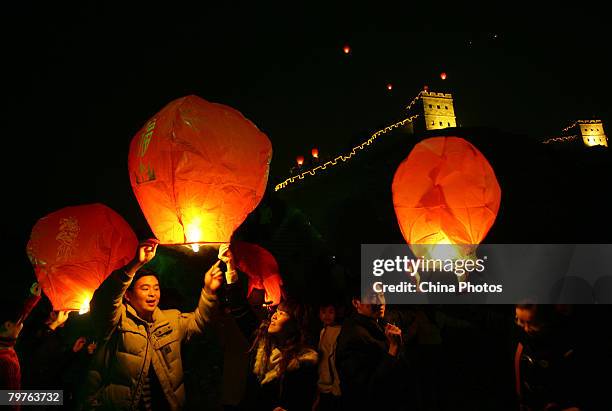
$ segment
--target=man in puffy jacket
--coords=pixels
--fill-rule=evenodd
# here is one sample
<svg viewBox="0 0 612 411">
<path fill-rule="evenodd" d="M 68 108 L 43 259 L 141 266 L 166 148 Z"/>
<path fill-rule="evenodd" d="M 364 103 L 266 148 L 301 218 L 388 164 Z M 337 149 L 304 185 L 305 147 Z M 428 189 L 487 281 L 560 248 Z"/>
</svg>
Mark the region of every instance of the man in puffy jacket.
<svg viewBox="0 0 612 411">
<path fill-rule="evenodd" d="M 99 340 L 105 344 L 97 353 L 88 377 L 89 408 L 121 410 L 180 410 L 185 402 L 185 394 L 181 356 L 181 343 L 196 334 L 202 333 L 211 318 L 211 313 L 217 302 L 216 291 L 221 286 L 223 275 L 216 262 L 205 274 L 203 287 L 196 310 L 190 313 L 182 313 L 177 310 L 161 310 L 157 307 L 160 297 L 159 281 L 156 274 L 141 267 L 154 258 L 158 242 L 152 239 L 140 244 L 133 261 L 110 275 L 95 292 L 90 305 L 93 324 L 97 329 Z"/>
</svg>

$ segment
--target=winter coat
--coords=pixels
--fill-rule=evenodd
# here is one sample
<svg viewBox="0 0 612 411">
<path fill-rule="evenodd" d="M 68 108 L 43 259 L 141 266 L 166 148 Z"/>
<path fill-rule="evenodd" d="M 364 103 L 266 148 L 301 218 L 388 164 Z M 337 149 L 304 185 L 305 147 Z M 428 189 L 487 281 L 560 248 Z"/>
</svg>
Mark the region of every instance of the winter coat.
<svg viewBox="0 0 612 411">
<path fill-rule="evenodd" d="M 408 398 L 404 384 L 408 376 L 407 364 L 401 356 L 393 357 L 388 352 L 387 340 L 382 327 L 373 319 L 359 314 L 355 314 L 344 322 L 337 340 L 336 355 L 336 367 L 338 371 L 343 401 L 343 409 L 353 410 L 398 409 L 398 404 L 405 403 Z"/>
<path fill-rule="evenodd" d="M 318 353 L 313 349 L 306 347 L 290 362 L 282 376 L 279 372 L 279 366 L 282 355 L 278 348 L 273 348 L 267 362 L 265 358 L 263 345 L 260 341 L 259 346 L 251 352 L 246 394 L 242 402 L 243 406 L 241 409 L 250 410 L 272 411 L 275 407 L 280 407 L 289 411 L 310 411 L 316 397 L 318 373 L 317 367 L 318 361 Z M 248 303 L 239 285 L 235 284 L 227 288 L 227 308 L 245 337 L 252 343 L 254 334 L 260 322 Z"/>
<path fill-rule="evenodd" d="M 162 310 L 155 308 L 152 325 L 138 316 L 135 310 L 128 304 L 123 302 L 123 295 L 133 279 L 122 269 L 114 272 L 105 280 L 95 292 L 90 305 L 93 323 L 98 327 L 98 332 L 105 345 L 104 349 L 99 349 L 88 374 L 88 391 L 93 405 L 103 409 L 130 410 L 137 409 L 142 393 L 144 379 L 152 366 L 171 410 L 180 410 L 185 402 L 185 395 L 181 354 L 181 343 L 196 334 L 202 333 L 210 319 L 217 300 L 216 296 L 210 295 L 202 290 L 196 310 L 191 313 L 182 313 L 177 310 Z"/>
</svg>

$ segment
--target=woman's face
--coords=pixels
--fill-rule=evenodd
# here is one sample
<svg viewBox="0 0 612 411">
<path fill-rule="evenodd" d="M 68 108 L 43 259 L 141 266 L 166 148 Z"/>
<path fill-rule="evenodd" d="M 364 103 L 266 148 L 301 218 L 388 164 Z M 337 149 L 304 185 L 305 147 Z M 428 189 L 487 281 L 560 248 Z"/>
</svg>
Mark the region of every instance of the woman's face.
<svg viewBox="0 0 612 411">
<path fill-rule="evenodd" d="M 290 318 L 290 314 L 284 311 L 279 308 L 277 308 L 271 319 L 270 324 L 268 328 L 268 334 L 274 334 L 278 333 L 282 331 L 285 324 Z"/>
</svg>

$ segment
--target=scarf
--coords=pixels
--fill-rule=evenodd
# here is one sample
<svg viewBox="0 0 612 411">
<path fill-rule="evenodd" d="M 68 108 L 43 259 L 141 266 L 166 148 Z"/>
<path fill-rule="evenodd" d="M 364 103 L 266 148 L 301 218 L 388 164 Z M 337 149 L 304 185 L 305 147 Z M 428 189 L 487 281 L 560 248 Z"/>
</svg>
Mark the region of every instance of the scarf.
<svg viewBox="0 0 612 411">
<path fill-rule="evenodd" d="M 261 386 L 280 377 L 280 363 L 282 359 L 282 353 L 278 348 L 274 347 L 267 361 L 265 359 L 265 349 L 263 341 L 260 341 L 257 348 L 253 371 L 260 381 Z M 318 353 L 312 349 L 306 348 L 296 356 L 298 357 L 292 359 L 287 366 L 286 371 L 293 371 L 298 369 L 301 363 L 309 363 L 316 364 L 318 360 Z"/>
</svg>

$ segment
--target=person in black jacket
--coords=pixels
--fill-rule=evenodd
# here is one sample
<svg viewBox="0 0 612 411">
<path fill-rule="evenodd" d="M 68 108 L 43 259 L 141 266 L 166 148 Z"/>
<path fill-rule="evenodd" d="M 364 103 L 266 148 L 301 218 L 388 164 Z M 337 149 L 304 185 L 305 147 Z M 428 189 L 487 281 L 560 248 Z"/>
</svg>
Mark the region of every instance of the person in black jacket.
<svg viewBox="0 0 612 411">
<path fill-rule="evenodd" d="M 218 257 L 227 265 L 226 279 L 228 283 L 227 296 L 228 309 L 236 321 L 243 334 L 251 341 L 250 372 L 243 409 L 263 411 L 310 411 L 316 397 L 318 374 L 318 353 L 305 343 L 304 320 L 304 307 L 292 301 L 282 301 L 277 307 L 270 319 L 266 318 L 260 322 L 248 302 L 235 273 L 233 258 L 228 245 L 221 245 Z"/>
<path fill-rule="evenodd" d="M 402 343 L 401 336 L 401 329 L 389 323 L 384 323 L 385 304 L 383 295 L 374 294 L 364 301 L 356 294 L 352 299 L 352 304 L 355 310 L 354 314 L 346 320 L 337 339 L 336 358 L 336 366 L 339 374 L 344 410 L 402 409 L 402 404 L 409 405 L 411 399 L 407 394 L 404 385 L 408 377 L 406 364 L 400 353 Z"/>
</svg>

